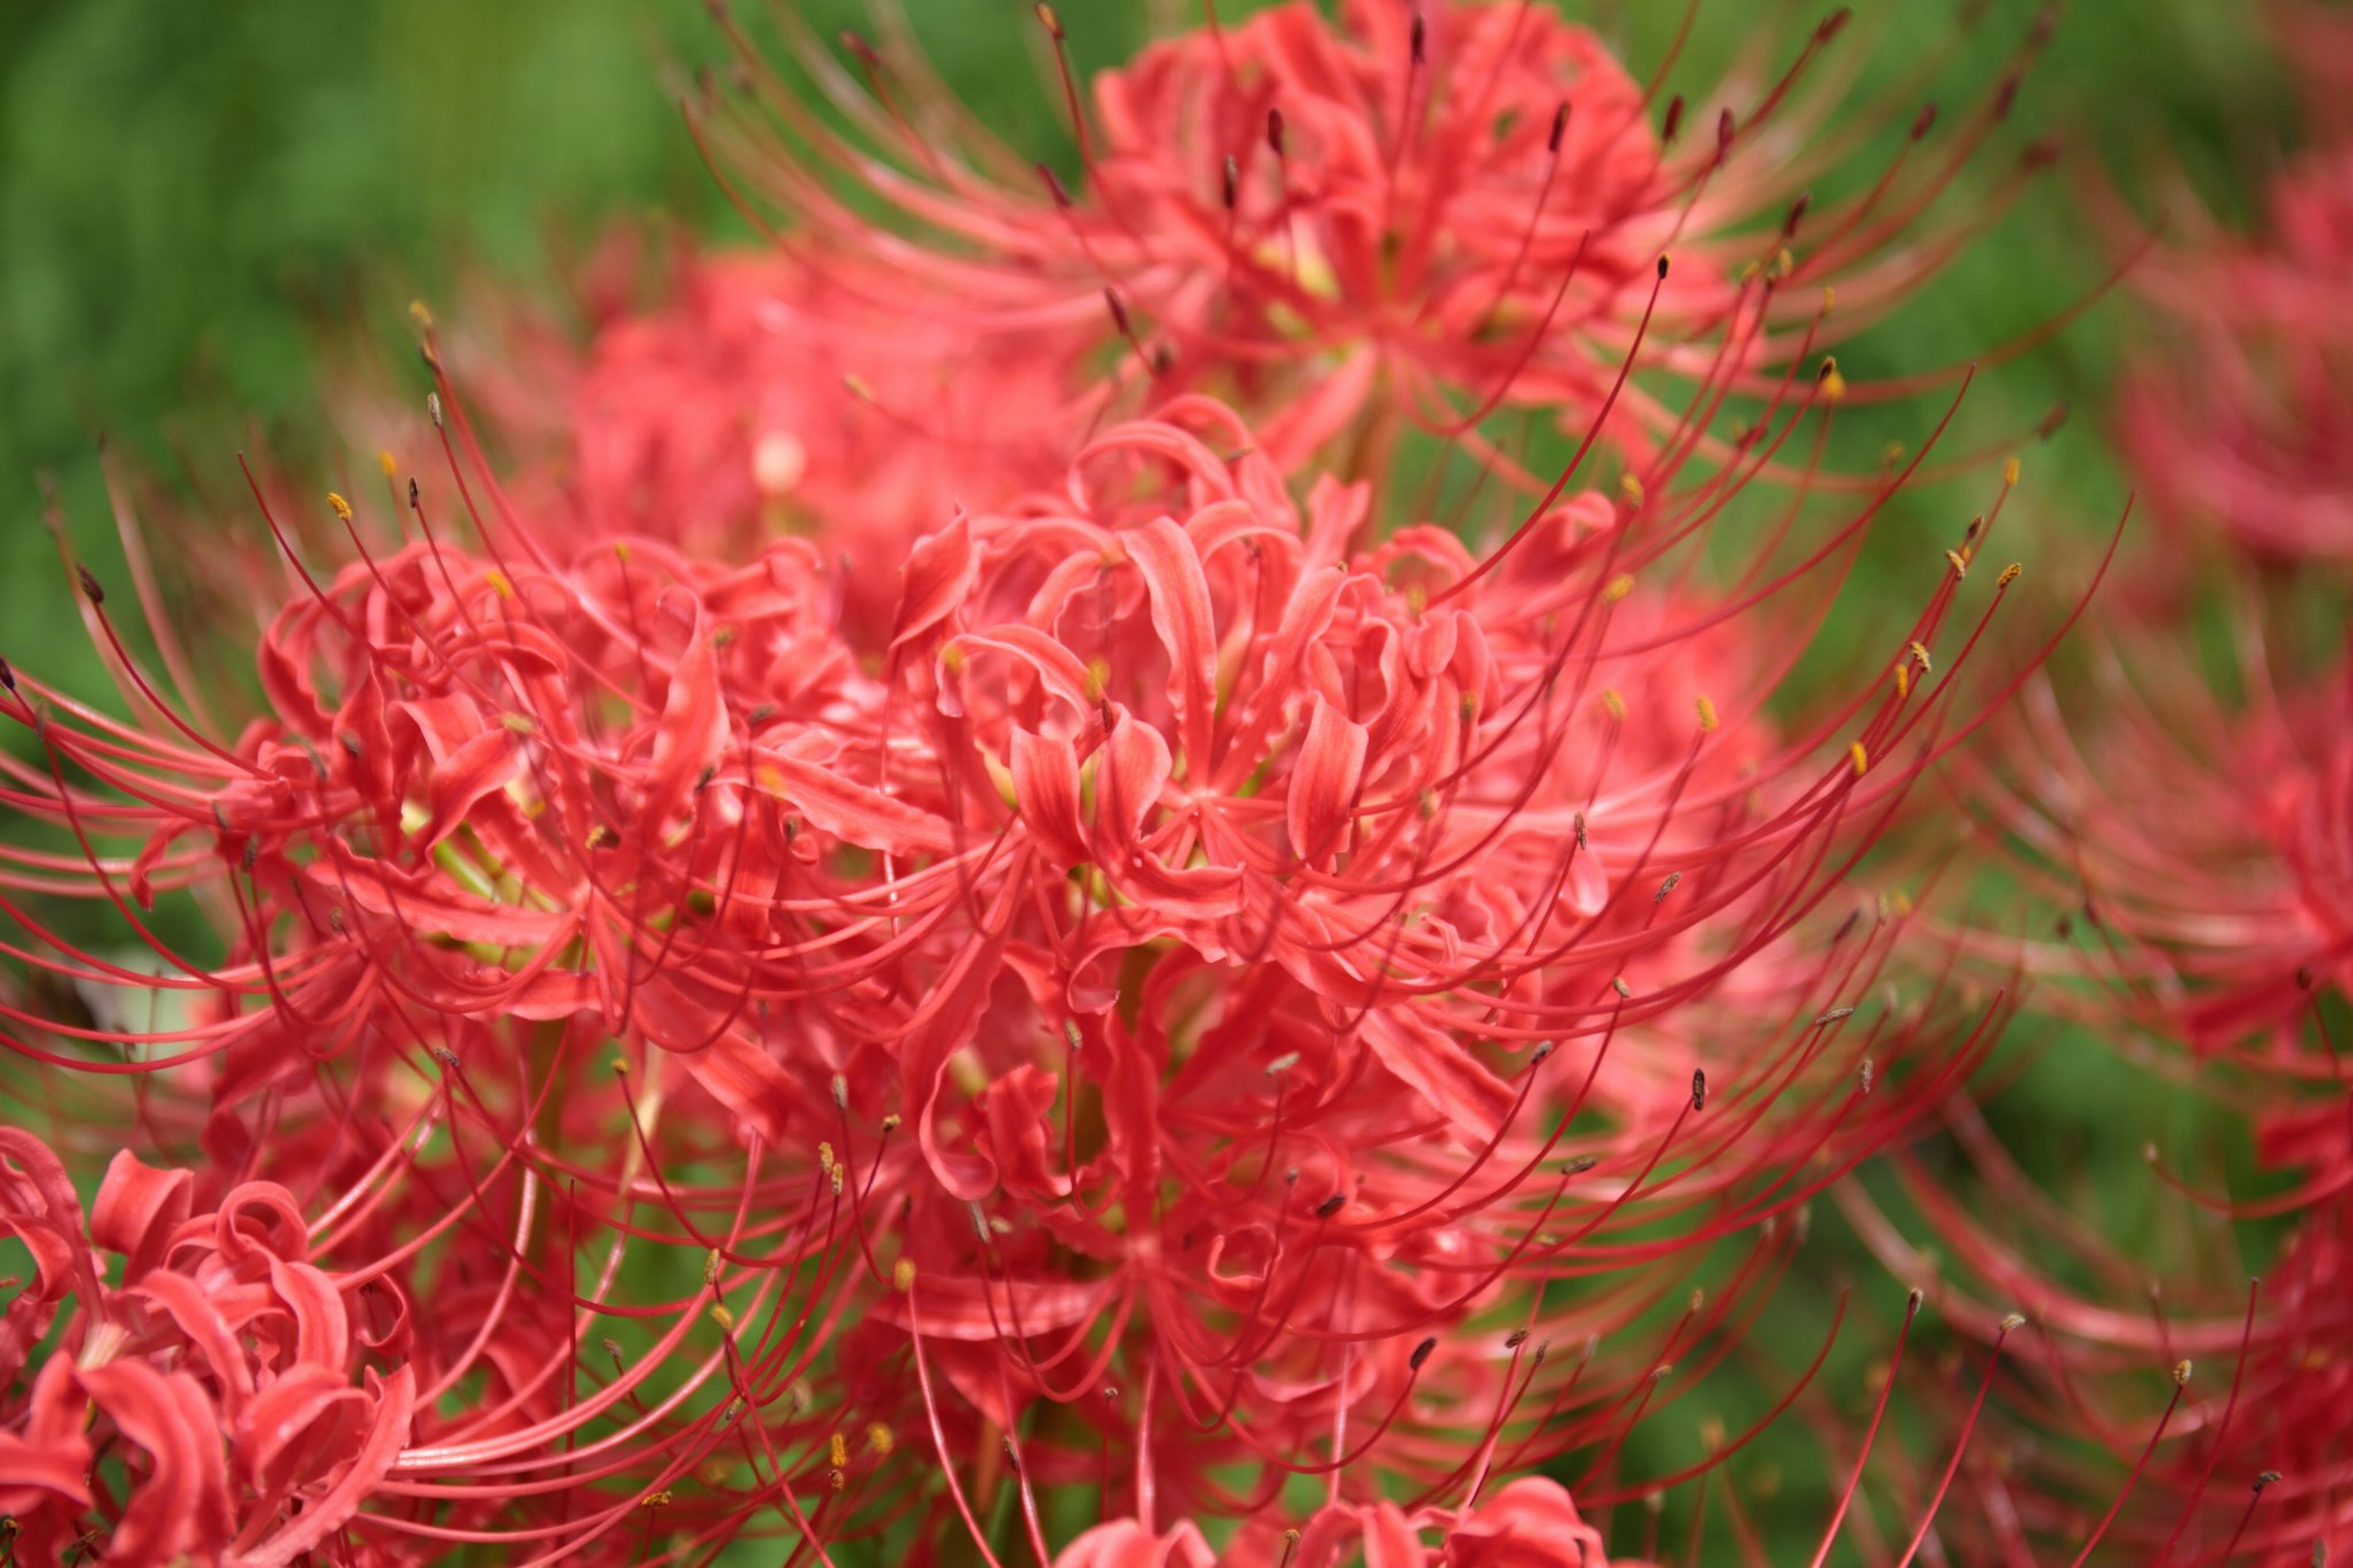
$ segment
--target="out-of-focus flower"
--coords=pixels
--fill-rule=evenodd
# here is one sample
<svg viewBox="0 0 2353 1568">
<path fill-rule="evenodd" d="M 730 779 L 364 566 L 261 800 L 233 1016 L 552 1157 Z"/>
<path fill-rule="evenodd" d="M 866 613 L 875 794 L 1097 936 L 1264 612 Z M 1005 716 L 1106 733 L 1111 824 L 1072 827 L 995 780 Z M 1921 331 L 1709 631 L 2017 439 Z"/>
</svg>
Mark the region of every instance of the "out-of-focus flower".
<svg viewBox="0 0 2353 1568">
<path fill-rule="evenodd" d="M 848 37 L 874 96 L 858 100 L 839 62 L 804 37 L 799 53 L 812 79 L 851 107 L 849 133 L 810 112 L 740 35 L 745 87 L 705 102 L 702 132 L 747 194 L 775 202 L 807 236 L 858 234 L 956 322 L 1012 334 L 1090 328 L 1117 357 L 1113 381 L 1155 396 L 1203 390 L 1258 413 L 1258 438 L 1286 471 L 1313 460 L 1385 479 L 1398 432 L 1409 423 L 1439 434 L 1533 493 L 1545 484 L 1479 433 L 1496 408 L 1536 408 L 1575 433 L 1598 428 L 1631 457 L 1708 435 L 1630 374 L 1660 369 L 1702 387 L 1695 405 L 1772 390 L 1788 366 L 1907 299 L 2017 187 L 2008 180 L 1963 224 L 1915 227 L 2010 112 L 2021 72 L 2049 30 L 2041 21 L 2000 88 L 1947 145 L 1930 142 L 1935 108 L 1923 108 L 1893 165 L 1845 200 L 1815 202 L 1809 186 L 1849 155 L 1832 71 L 1816 68 L 1846 24 L 1843 9 L 1794 38 L 1795 62 L 1776 70 L 1764 36 L 1724 80 L 1718 103 L 1662 105 L 1593 35 L 1539 5 L 1443 1 L 1409 7 L 1352 0 L 1336 21 L 1301 3 L 1163 40 L 1097 81 L 1091 117 L 1063 66 L 1085 179 L 1075 193 L 1043 167 L 1033 173 L 944 97 L 902 38 L 884 50 Z M 876 232 L 866 196 L 879 197 L 921 241 Z M 1058 52 L 1061 22 L 1039 9 Z M 2048 162 L 2038 143 L 2021 172 Z"/>
<path fill-rule="evenodd" d="M 2336 282 L 2353 266 L 2353 149 L 2323 147 L 2273 183 L 2267 232 L 2254 240 L 2220 236 L 2177 248 L 2147 267 L 2139 283 L 2168 316 L 2176 340 L 2127 384 L 2121 428 L 2126 451 L 2164 514 L 2221 528 L 2244 549 L 2274 561 L 2353 561 L 2353 318 Z"/>
</svg>

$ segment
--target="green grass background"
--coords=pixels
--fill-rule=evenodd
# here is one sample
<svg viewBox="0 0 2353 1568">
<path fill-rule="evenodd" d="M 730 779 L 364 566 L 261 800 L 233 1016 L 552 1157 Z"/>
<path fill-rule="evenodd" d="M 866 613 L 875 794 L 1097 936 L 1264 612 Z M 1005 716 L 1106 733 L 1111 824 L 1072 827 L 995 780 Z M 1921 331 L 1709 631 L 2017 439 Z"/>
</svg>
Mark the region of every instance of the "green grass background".
<svg viewBox="0 0 2353 1568">
<path fill-rule="evenodd" d="M 548 275 L 549 238 L 659 210 L 702 234 L 744 240 L 682 130 L 671 86 L 722 48 L 702 6 L 685 0 L 12 0 L 0 6 L 0 654 L 71 689 L 103 691 L 41 521 L 40 477 L 53 476 L 67 521 L 101 571 L 116 557 L 95 453 L 103 438 L 164 481 L 227 494 L 237 446 L 306 451 L 322 435 L 314 379 L 322 334 L 348 323 L 394 322 L 411 296 L 448 303 L 460 275 L 483 268 L 527 287 Z M 2277 67 L 2239 7 L 2195 0 L 2078 5 L 2020 100 L 2021 124 L 2065 135 L 2078 160 L 2148 194 L 2185 184 L 2224 212 L 2245 216 L 2253 182 L 2292 145 L 2292 108 Z M 1953 363 L 2050 316 L 2101 275 L 2107 257 L 2064 179 L 2040 191 L 1925 300 L 1846 357 L 1852 375 Z M 2063 397 L 2078 417 L 2031 462 L 2025 533 L 2065 565 L 2112 521 L 2126 487 L 2103 436 L 2119 350 L 2135 330 L 2128 302 L 2113 300 L 2056 342 L 1988 376 L 1968 416 L 1980 431 L 2023 427 Z M 2125 1235 L 2153 1201 L 2137 1152 L 2144 1137 L 2194 1133 L 2195 1110 L 2133 1080 L 2096 1053 L 2052 1051 L 2013 1097 L 2006 1119 L 2071 1194 Z M 1057 110 L 1033 69 L 1027 0 L 906 0 L 936 62 L 987 119 L 1035 155 L 1070 161 Z M 1984 90 L 2032 7 L 2000 0 L 1970 31 L 1959 0 L 1866 0 L 1859 8 L 1879 79 L 1926 60 L 1968 95 Z M 1696 83 L 1746 39 L 1782 37 L 1786 59 L 1819 13 L 1758 0 L 1704 0 L 1687 77 Z M 1839 625 L 1861 624 L 1876 584 L 1940 551 L 1977 496 L 1911 497 Z M 1135 0 L 1065 0 L 1060 7 L 1082 65 L 1107 64 L 1145 36 L 1148 11 Z M 1564 0 L 1646 70 L 1679 9 L 1645 0 Z M 1698 1415 L 1741 1412 L 1704 1396 L 1643 1437 L 1636 1468 L 1687 1459 Z M 1767 1466 L 1789 1481 L 1767 1516 L 1819 1520 L 1819 1489 L 1796 1479 L 1810 1465 L 1766 1454 L 1739 1472 L 1753 1483 Z M 169 549 L 205 552 L 209 530 L 252 522 L 200 510 Z M 1806 1284 L 1778 1351 L 1800 1359 L 1821 1314 L 1805 1310 Z M 1883 1342 L 1901 1293 L 1880 1287 L 1866 1310 L 1866 1338 Z M 808 9 L 826 26 L 854 19 L 855 4 L 827 0 Z M 1841 1358 L 1846 1407 L 1858 1400 L 1860 1352 Z"/>
</svg>

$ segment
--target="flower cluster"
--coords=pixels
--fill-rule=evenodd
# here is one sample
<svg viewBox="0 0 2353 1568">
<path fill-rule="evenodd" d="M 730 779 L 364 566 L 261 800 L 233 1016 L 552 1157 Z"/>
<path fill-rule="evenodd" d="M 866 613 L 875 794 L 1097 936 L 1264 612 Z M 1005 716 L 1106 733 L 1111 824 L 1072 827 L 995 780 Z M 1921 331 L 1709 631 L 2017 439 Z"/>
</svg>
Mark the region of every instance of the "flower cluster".
<svg viewBox="0 0 2353 1568">
<path fill-rule="evenodd" d="M 1838 467 L 1840 411 L 1969 378 L 1850 383 L 1825 351 L 1912 298 L 2052 152 L 1997 153 L 2045 22 L 1957 121 L 1843 107 L 1841 11 L 1687 105 L 1542 5 L 1351 0 L 1335 19 L 1296 3 L 1157 42 L 1082 95 L 1062 64 L 1079 174 L 1031 173 L 944 97 L 904 39 L 786 40 L 826 109 L 723 17 L 739 67 L 690 118 L 769 247 L 682 260 L 669 300 L 480 390 L 425 315 L 426 416 L 384 456 L 385 503 L 252 487 L 284 563 L 262 595 L 251 717 L 225 729 L 168 633 L 156 675 L 91 569 L 75 585 L 120 702 L 100 707 L 0 665 L 8 971 L 0 1003 L 14 1127 L 0 1131 L 0 1215 L 32 1263 L 0 1326 L 0 1509 L 32 1562 L 688 1563 L 769 1538 L 784 1561 L 1499 1568 L 1665 1558 L 1611 1510 L 1708 1478 L 1789 1410 L 1836 1432 L 1822 1367 L 1771 1375 L 1768 1416 L 1679 1471 L 1637 1460 L 1646 1424 L 1746 1361 L 1827 1199 L 1907 1276 L 1917 1261 L 1859 1173 L 1899 1181 L 2003 1301 L 1938 1289 L 1937 1310 L 2002 1346 L 2025 1303 L 2118 1364 L 2149 1346 L 2030 1268 L 2005 1230 L 2042 1212 L 1975 1213 L 1918 1173 L 2017 1009 L 2022 960 L 1984 984 L 1986 939 L 1915 912 L 1952 871 L 1947 785 L 2021 842 L 2030 884 L 2091 883 L 2107 945 L 2073 1003 L 2263 1067 L 2299 1101 L 2262 1126 L 2314 1205 L 2347 1184 L 2326 1061 L 2289 1038 L 2347 972 L 2353 806 L 2342 685 L 2210 717 L 2189 766 L 2149 762 L 2162 732 L 2120 726 L 2081 752 L 2041 700 L 2052 627 L 2015 628 L 2016 566 L 1991 553 L 2020 464 L 1939 457 L 1952 406 L 1875 471 Z M 2295 1382 L 2296 1359 L 2341 1328 L 2345 1240 L 2312 1225 L 2291 1251 L 2295 1310 L 2243 1333 L 2245 1374 L 2325 1508 L 2334 1385 Z M 1894 496 L 1923 471 L 1980 485 L 1986 509 L 1870 595 L 1868 652 L 1825 674 L 1805 658 Z M 1916 1552 L 2101 1538 L 2057 1501 L 1942 1518 L 1980 1410 L 1936 1387 L 1953 1468 L 1889 1487 Z M 1926 1294 L 1913 1290 L 1819 1548 L 1882 1526 L 1862 1485 Z M 2124 1426 L 2044 1358 L 2100 1450 Z M 2183 806 L 2092 803 L 2144 772 Z M 2148 813 L 2185 809 L 2205 830 L 2160 842 Z M 1968 760 L 1986 731 L 2029 741 L 1996 764 Z M 2116 1489 L 2093 1453 L 2069 1498 Z M 1964 215 L 1946 194 L 1997 157 Z M 1882 128 L 1889 161 L 1842 167 Z"/>
</svg>

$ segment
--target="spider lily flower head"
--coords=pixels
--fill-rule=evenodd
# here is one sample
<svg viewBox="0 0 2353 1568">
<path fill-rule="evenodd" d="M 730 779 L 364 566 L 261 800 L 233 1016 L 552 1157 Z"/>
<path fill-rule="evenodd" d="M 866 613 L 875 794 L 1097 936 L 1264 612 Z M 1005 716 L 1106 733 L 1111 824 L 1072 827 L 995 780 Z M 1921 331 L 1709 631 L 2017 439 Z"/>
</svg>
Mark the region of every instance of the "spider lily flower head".
<svg viewBox="0 0 2353 1568">
<path fill-rule="evenodd" d="M 2165 352 L 2149 356 L 2127 385 L 2120 428 L 2126 453 L 2150 487 L 2163 516 L 2219 528 L 2242 549 L 2274 562 L 2353 562 L 2353 426 L 2346 412 L 2353 382 L 2353 329 L 2333 281 L 2353 264 L 2353 150 L 2335 144 L 2317 148 L 2272 183 L 2267 231 L 2253 239 L 2210 232 L 2158 259 L 2141 281 L 2172 331 Z"/>
<path fill-rule="evenodd" d="M 2069 717 L 2047 686 L 2036 686 L 2015 728 L 2008 777 L 1985 776 L 1985 811 L 2022 853 L 2021 865 L 2065 910 L 2065 933 L 2041 966 L 2096 980 L 2101 988 L 2083 1005 L 2131 1017 L 2138 1028 L 2257 1068 L 2272 1060 L 2287 1088 L 2321 1047 L 2312 1032 L 2319 1000 L 2353 973 L 2353 907 L 2345 895 L 2353 850 L 2353 693 L 2343 654 L 2317 674 L 2279 674 L 2242 610 L 2235 668 L 2221 672 L 2232 699 L 2192 654 L 2150 637 L 2112 647 L 2096 712 Z"/>
<path fill-rule="evenodd" d="M 309 1260 L 309 1231 L 290 1193 L 272 1183 L 247 1183 L 227 1192 L 216 1211 L 194 1213 L 192 1173 L 148 1167 L 128 1150 L 115 1155 L 86 1220 L 63 1163 L 31 1134 L 0 1129 L 0 1218 L 34 1256 L 36 1275 L 9 1307 L 0 1349 L 12 1392 L 0 1416 L 0 1504 L 13 1519 L 16 1549 L 43 1562 L 102 1537 L 109 1560 L 153 1564 L 193 1560 L 284 1564 L 321 1547 L 350 1524 L 377 1490 L 408 1436 L 417 1404 L 417 1377 L 406 1358 L 408 1306 L 381 1283 L 370 1296 Z M 100 1252 L 123 1260 L 112 1284 Z"/>
<path fill-rule="evenodd" d="M 1059 59 L 1084 179 L 1076 187 L 1017 158 L 944 97 L 906 40 L 844 38 L 867 93 L 839 58 L 799 36 L 803 68 L 845 111 L 848 132 L 814 115 L 740 34 L 744 89 L 705 101 L 699 128 L 746 204 L 771 203 L 797 223 L 779 237 L 872 231 L 871 195 L 919 239 L 877 235 L 871 247 L 967 320 L 1011 332 L 1089 327 L 1112 356 L 1111 391 L 1208 392 L 1250 409 L 1270 455 L 1293 471 L 1335 450 L 1353 452 L 1374 475 L 1408 423 L 1471 446 L 1509 480 L 1543 486 L 1477 432 L 1496 408 L 1538 408 L 1638 458 L 1681 438 L 1682 416 L 1628 376 L 1661 369 L 1702 387 L 1702 399 L 1769 393 L 1783 370 L 1899 303 L 1960 247 L 1960 226 L 1937 219 L 1925 241 L 1909 243 L 1918 221 L 2009 114 L 2021 73 L 2049 30 L 2041 21 L 1996 93 L 1946 140 L 1925 108 L 1893 163 L 1847 200 L 1814 202 L 1809 184 L 1839 168 L 1853 143 L 1831 124 L 1841 85 L 1825 63 L 1847 27 L 1842 9 L 1797 37 L 1793 60 L 1776 65 L 1762 47 L 1726 78 L 1720 104 L 1663 103 L 1592 35 L 1538 5 L 1440 0 L 1410 7 L 1353 0 L 1335 19 L 1300 3 L 1162 40 L 1097 80 L 1086 112 L 1050 6 L 1038 12 Z M 1828 288 L 1848 301 L 1834 316 L 1816 305 Z M 2039 143 L 2021 171 L 2048 162 Z"/>
<path fill-rule="evenodd" d="M 560 433 L 570 452 L 558 481 L 566 512 L 596 537 L 664 537 L 699 554 L 740 557 L 778 532 L 812 536 L 842 557 L 848 573 L 845 631 L 865 647 L 886 633 L 907 548 L 960 507 L 991 507 L 1053 477 L 1069 458 L 1061 433 L 1081 425 L 1068 411 L 1078 339 L 1041 333 L 1013 340 L 961 329 L 947 313 L 871 279 L 871 269 L 836 257 L 818 267 L 789 255 L 692 256 L 681 262 L 670 301 L 650 314 L 617 320 L 597 331 L 575 372 Z"/>
</svg>

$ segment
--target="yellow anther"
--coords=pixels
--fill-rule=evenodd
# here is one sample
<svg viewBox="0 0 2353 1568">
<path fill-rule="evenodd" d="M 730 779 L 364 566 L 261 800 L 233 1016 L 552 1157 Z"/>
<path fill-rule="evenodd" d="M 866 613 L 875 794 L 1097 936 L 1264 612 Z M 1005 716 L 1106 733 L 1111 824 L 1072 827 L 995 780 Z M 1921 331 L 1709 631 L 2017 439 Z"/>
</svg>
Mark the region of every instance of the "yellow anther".
<svg viewBox="0 0 2353 1568">
<path fill-rule="evenodd" d="M 511 712 L 501 715 L 501 721 L 503 728 L 514 734 L 527 736 L 536 733 L 536 722 L 527 715 Z"/>
<path fill-rule="evenodd" d="M 712 1248 L 707 1252 L 703 1268 L 703 1279 L 706 1286 L 716 1286 L 721 1273 L 723 1260 L 721 1249 Z"/>
<path fill-rule="evenodd" d="M 2022 574 L 2022 564 L 2015 562 L 2006 566 L 1997 579 L 1997 587 L 2005 588 L 2016 580 Z"/>
<path fill-rule="evenodd" d="M 638 1507 L 649 1509 L 659 1509 L 670 1506 L 673 1500 L 671 1491 L 668 1488 L 648 1493 L 641 1499 Z"/>
<path fill-rule="evenodd" d="M 871 404 L 875 401 L 873 393 L 868 384 L 856 374 L 847 374 L 842 378 L 843 385 L 852 395 L 864 402 Z"/>
<path fill-rule="evenodd" d="M 1599 695 L 1599 700 L 1611 719 L 1622 722 L 1627 714 L 1627 708 L 1623 696 L 1613 688 L 1604 689 Z"/>
<path fill-rule="evenodd" d="M 1910 683 L 1909 665 L 1899 664 L 1895 670 L 1895 687 L 1899 698 L 1908 698 Z"/>
<path fill-rule="evenodd" d="M 845 1168 L 837 1163 L 828 1173 L 829 1182 L 832 1194 L 836 1196 L 841 1195 L 845 1186 Z"/>
<path fill-rule="evenodd" d="M 1821 313 L 1826 316 L 1831 313 L 1834 308 L 1835 295 L 1834 288 L 1826 285 L 1821 291 Z"/>
<path fill-rule="evenodd" d="M 830 1489 L 839 1492 L 846 1489 L 846 1474 L 842 1469 L 833 1468 L 828 1471 L 828 1483 Z"/>
<path fill-rule="evenodd" d="M 1899 889 L 1891 896 L 1890 904 L 1895 915 L 1899 917 L 1907 916 L 1912 912 L 1913 905 L 1908 894 Z"/>
<path fill-rule="evenodd" d="M 950 644 L 943 647 L 941 654 L 941 663 L 944 669 L 951 676 L 961 676 L 968 665 L 968 657 L 961 647 Z"/>
<path fill-rule="evenodd" d="M 828 1441 L 829 1462 L 837 1469 L 846 1467 L 848 1460 L 848 1443 L 843 1434 L 838 1431 L 831 1433 Z"/>
<path fill-rule="evenodd" d="M 1035 7 L 1038 19 L 1050 37 L 1059 42 L 1064 38 L 1063 29 L 1056 13 L 1050 5 L 1040 3 Z"/>
<path fill-rule="evenodd" d="M 393 479 L 396 471 L 396 462 L 392 453 L 385 449 L 379 449 L 377 458 L 381 471 L 387 479 Z"/>
<path fill-rule="evenodd" d="M 882 1423 L 877 1422 L 870 1425 L 866 1430 L 866 1439 L 869 1449 L 878 1458 L 888 1458 L 894 1449 L 895 1438 L 890 1427 Z"/>
<path fill-rule="evenodd" d="M 818 1157 L 821 1170 L 829 1171 L 833 1168 L 835 1162 L 835 1154 L 830 1142 L 820 1142 L 818 1147 Z"/>
<path fill-rule="evenodd" d="M 1621 601 L 1630 595 L 1634 586 L 1634 580 L 1630 574 L 1620 574 L 1609 581 L 1604 587 L 1602 597 L 1604 604 L 1612 604 Z"/>
<path fill-rule="evenodd" d="M 1924 673 L 1934 673 L 1929 652 L 1922 642 L 1915 640 L 1908 643 L 1908 651 L 1916 661 Z"/>
<path fill-rule="evenodd" d="M 1620 483 L 1620 491 L 1630 506 L 1638 509 L 1642 505 L 1645 498 L 1645 488 L 1638 476 L 1630 472 L 1622 475 Z"/>
<path fill-rule="evenodd" d="M 513 586 L 508 577 L 500 570 L 492 568 L 485 572 L 485 580 L 501 600 L 512 600 L 515 597 Z"/>
<path fill-rule="evenodd" d="M 624 541 L 614 542 L 613 551 L 617 560 L 626 564 L 632 560 L 632 552 L 628 542 Z"/>
<path fill-rule="evenodd" d="M 345 522 L 351 521 L 353 515 L 353 508 L 346 499 L 337 492 L 328 491 L 326 498 L 329 505 L 340 520 Z"/>
<path fill-rule="evenodd" d="M 2015 456 L 2011 456 L 2006 460 L 2003 470 L 2003 483 L 2006 488 L 2013 488 L 2019 483 L 2021 468 L 2021 459 Z"/>
<path fill-rule="evenodd" d="M 1085 695 L 1090 702 L 1100 702 L 1106 693 L 1111 673 L 1107 660 L 1098 656 L 1090 659 L 1086 667 Z"/>
<path fill-rule="evenodd" d="M 732 1310 L 723 1303 L 713 1303 L 707 1311 L 710 1319 L 724 1331 L 733 1332 L 736 1321 Z"/>
<path fill-rule="evenodd" d="M 1868 771 L 1869 760 L 1865 746 L 1859 739 L 1851 745 L 1850 757 L 1854 773 L 1859 778 Z"/>
<path fill-rule="evenodd" d="M 1786 247 L 1778 250 L 1775 258 L 1772 277 L 1778 282 L 1792 275 L 1795 269 L 1795 262 L 1791 251 Z"/>
<path fill-rule="evenodd" d="M 1695 697 L 1695 706 L 1702 731 L 1711 733 L 1715 731 L 1720 726 L 1720 716 L 1710 696 L 1703 693 Z"/>
<path fill-rule="evenodd" d="M 1428 603 L 1428 592 L 1425 584 L 1409 584 L 1406 592 L 1406 603 L 1410 616 L 1418 620 L 1425 614 Z"/>
<path fill-rule="evenodd" d="M 1958 551 L 1949 550 L 1945 553 L 1957 578 L 1966 578 L 1968 571 L 1968 562 Z"/>
<path fill-rule="evenodd" d="M 1753 259 L 1742 265 L 1736 274 L 1736 282 L 1743 288 L 1755 281 L 1761 274 L 1762 268 L 1760 263 Z"/>
<path fill-rule="evenodd" d="M 892 1279 L 893 1289 L 901 1294 L 911 1290 L 915 1279 L 916 1268 L 913 1259 L 902 1257 L 893 1264 Z"/>
<path fill-rule="evenodd" d="M 618 1076 L 627 1076 L 630 1070 L 630 1066 L 627 1059 L 617 1056 L 610 1063 L 611 1070 Z"/>
<path fill-rule="evenodd" d="M 1837 404 L 1842 401 L 1847 393 L 1847 384 L 1834 360 L 1825 357 L 1819 387 L 1821 398 L 1825 403 Z"/>
<path fill-rule="evenodd" d="M 433 329 L 435 322 L 432 311 L 421 300 L 412 300 L 408 307 L 408 313 L 418 327 L 428 331 Z"/>
<path fill-rule="evenodd" d="M 2176 1363 L 2171 1372 L 2172 1380 L 2178 1387 L 2186 1387 L 2191 1378 L 2193 1368 L 2192 1361 L 2185 1359 Z"/>
</svg>

